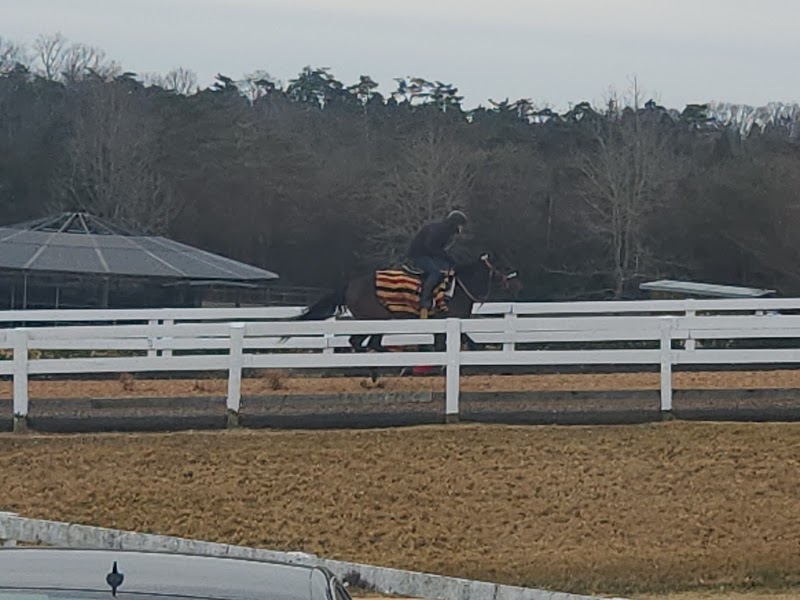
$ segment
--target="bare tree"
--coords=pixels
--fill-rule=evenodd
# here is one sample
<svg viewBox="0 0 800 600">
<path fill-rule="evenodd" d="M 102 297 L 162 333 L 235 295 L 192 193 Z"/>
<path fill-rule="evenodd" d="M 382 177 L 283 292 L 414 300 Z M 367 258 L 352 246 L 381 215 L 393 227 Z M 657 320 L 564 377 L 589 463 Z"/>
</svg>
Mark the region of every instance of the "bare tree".
<svg viewBox="0 0 800 600">
<path fill-rule="evenodd" d="M 758 148 L 757 152 L 749 152 L 728 163 L 705 172 L 703 193 L 714 207 L 715 237 L 726 240 L 741 252 L 755 269 L 783 282 L 788 288 L 784 293 L 789 293 L 800 288 L 800 245 L 797 238 L 797 231 L 800 224 L 800 200 L 796 192 L 800 184 L 800 168 L 794 150 L 788 145 L 783 149 Z"/>
<path fill-rule="evenodd" d="M 178 203 L 158 171 L 158 125 L 147 113 L 128 86 L 122 84 L 88 81 L 81 84 L 72 125 L 72 137 L 68 146 L 67 169 L 61 181 L 62 195 L 61 208 L 77 207 L 145 232 L 164 232 L 178 210 Z"/>
<path fill-rule="evenodd" d="M 620 111 L 617 104 L 609 102 L 609 114 L 603 119 L 599 119 L 592 125 L 592 150 L 580 153 L 577 166 L 581 179 L 578 183 L 578 194 L 587 210 L 584 214 L 586 227 L 608 248 L 610 269 L 613 279 L 615 298 L 622 297 L 627 282 L 641 272 L 650 258 L 648 245 L 647 230 L 653 216 L 664 206 L 677 183 L 686 172 L 687 163 L 675 153 L 673 130 L 663 123 L 657 111 L 648 109 L 640 110 L 637 104 Z"/>
<path fill-rule="evenodd" d="M 178 67 L 169 71 L 163 75 L 159 73 L 146 74 L 141 78 L 146 85 L 154 85 L 166 90 L 182 95 L 190 95 L 198 90 L 197 81 L 197 76 L 194 71 L 182 67 Z"/>
<path fill-rule="evenodd" d="M 68 81 L 77 81 L 92 73 L 104 79 L 109 79 L 119 74 L 122 70 L 115 62 L 107 59 L 104 51 L 81 43 L 76 43 L 69 46 L 64 53 L 61 76 Z"/>
<path fill-rule="evenodd" d="M 29 60 L 25 46 L 0 36 L 0 74 L 9 72 L 19 63 L 27 63 Z"/>
<path fill-rule="evenodd" d="M 34 44 L 34 48 L 39 72 L 43 77 L 53 81 L 77 81 L 92 73 L 103 78 L 110 78 L 120 73 L 121 69 L 115 62 L 108 59 L 103 50 L 80 43 L 71 43 L 60 33 L 38 36 Z"/>
<path fill-rule="evenodd" d="M 375 259 L 395 261 L 402 257 L 411 238 L 425 222 L 441 218 L 451 209 L 464 203 L 473 183 L 474 174 L 473 163 L 477 155 L 436 127 L 431 127 L 421 134 L 413 136 L 407 143 L 401 165 L 390 172 L 378 193 L 372 219 L 368 227 L 373 232 L 369 239 Z"/>
<path fill-rule="evenodd" d="M 67 40 L 60 32 L 49 35 L 39 35 L 36 39 L 33 46 L 36 57 L 39 63 L 39 68 L 42 76 L 50 80 L 55 80 L 59 78 L 63 68 L 67 45 Z"/>
</svg>

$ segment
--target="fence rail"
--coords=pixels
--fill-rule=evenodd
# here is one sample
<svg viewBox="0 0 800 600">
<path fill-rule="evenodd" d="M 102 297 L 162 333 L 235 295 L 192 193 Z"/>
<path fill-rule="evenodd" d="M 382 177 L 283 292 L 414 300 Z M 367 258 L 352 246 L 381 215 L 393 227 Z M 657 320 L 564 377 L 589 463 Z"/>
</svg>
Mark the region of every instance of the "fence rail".
<svg viewBox="0 0 800 600">
<path fill-rule="evenodd" d="M 766 299 L 655 300 L 596 302 L 561 302 L 487 303 L 475 307 L 472 318 L 502 318 L 506 324 L 503 331 L 476 331 L 471 336 L 477 343 L 489 344 L 504 343 L 504 350 L 511 351 L 517 343 L 549 340 L 518 334 L 517 320 L 536 318 L 607 316 L 693 316 L 701 314 L 723 315 L 736 313 L 762 315 L 783 311 L 800 311 L 800 298 L 770 298 Z M 146 325 L 151 333 L 147 341 L 140 337 L 136 341 L 120 339 L 107 350 L 147 350 L 149 356 L 170 356 L 174 350 L 187 350 L 186 344 L 167 342 L 155 332 L 167 332 L 169 326 L 180 324 L 204 324 L 206 335 L 212 335 L 211 324 L 225 324 L 233 321 L 245 323 L 288 320 L 300 314 L 304 307 L 284 307 L 171 309 L 75 310 L 22 310 L 0 311 L 0 337 L 4 328 L 91 325 Z M 320 338 L 301 338 L 291 340 L 288 345 L 262 340 L 260 348 L 322 350 L 329 353 L 349 345 L 344 337 L 327 336 Z M 392 347 L 432 343 L 431 333 L 424 331 L 416 334 L 398 333 L 385 338 L 385 344 Z M 93 333 L 85 329 L 83 335 L 58 348 L 66 350 L 95 350 L 95 341 L 88 337 Z M 227 349 L 224 331 L 216 343 L 211 342 L 207 349 Z M 695 339 L 689 336 L 685 342 L 687 351 L 695 348 Z M 43 340 L 40 350 L 54 349 L 53 343 Z M 629 333 L 627 339 L 634 339 L 636 333 Z M 48 332 L 48 340 L 55 336 Z"/>
<path fill-rule="evenodd" d="M 710 312 L 715 314 L 737 312 L 751 313 L 771 311 L 800 311 L 800 298 L 758 298 L 754 299 L 697 299 L 663 300 L 559 302 L 501 302 L 476 305 L 473 314 L 482 317 L 516 316 L 619 315 L 648 314 L 653 315 L 690 315 L 703 312 Z M 284 306 L 278 307 L 222 308 L 110 309 L 40 310 L 18 310 L 0 311 L 0 323 L 69 323 L 92 322 L 101 323 L 196 322 L 270 320 L 285 319 L 298 315 L 302 310 L 302 306 Z"/>
<path fill-rule="evenodd" d="M 800 309 L 800 299 L 781 300 L 620 303 L 580 303 L 544 308 L 508 304 L 511 312 L 495 307 L 502 318 L 428 320 L 288 322 L 258 320 L 259 308 L 201 315 L 205 322 L 182 311 L 166 318 L 144 324 L 78 325 L 0 329 L 0 348 L 11 352 L 12 360 L 0 361 L 0 375 L 13 375 L 15 420 L 23 423 L 29 413 L 28 382 L 29 375 L 98 373 L 207 371 L 228 372 L 227 408 L 231 414 L 238 415 L 241 399 L 241 382 L 243 369 L 344 369 L 378 367 L 442 366 L 446 371 L 445 415 L 454 419 L 459 415 L 460 368 L 468 366 L 637 365 L 661 367 L 661 410 L 672 410 L 672 368 L 677 365 L 696 365 L 800 363 L 800 315 L 782 314 L 773 311 Z M 403 347 L 432 343 L 435 333 L 446 336 L 446 350 L 438 352 L 422 352 L 417 349 L 375 354 L 333 352 L 355 334 L 384 334 L 390 344 Z M 128 353 L 114 356 L 37 355 L 34 350 Z M 693 343 L 711 341 L 759 342 L 759 347 L 731 348 Z M 464 333 L 479 342 L 494 346 L 473 351 L 461 347 Z M 92 321 L 121 317 L 89 311 Z M 225 321 L 231 314 L 256 320 Z M 509 314 L 532 316 L 508 318 Z M 698 316 L 703 311 L 717 314 Z M 758 314 L 730 314 L 747 311 Z"/>
</svg>

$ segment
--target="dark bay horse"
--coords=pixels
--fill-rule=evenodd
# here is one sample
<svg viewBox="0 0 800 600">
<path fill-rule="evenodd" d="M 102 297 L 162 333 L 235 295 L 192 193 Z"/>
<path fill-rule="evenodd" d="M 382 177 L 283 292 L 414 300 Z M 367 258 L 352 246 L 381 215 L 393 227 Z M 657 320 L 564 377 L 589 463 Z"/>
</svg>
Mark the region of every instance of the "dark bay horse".
<svg viewBox="0 0 800 600">
<path fill-rule="evenodd" d="M 376 273 L 374 272 L 351 280 L 338 290 L 324 297 L 295 319 L 303 321 L 324 320 L 333 317 L 348 308 L 355 320 L 381 320 L 419 318 L 414 314 L 389 311 L 381 302 L 377 294 L 376 283 Z M 454 267 L 455 285 L 452 296 L 447 301 L 447 312 L 433 312 L 430 318 L 470 318 L 474 305 L 485 303 L 491 295 L 494 283 L 498 282 L 505 291 L 517 287 L 517 272 L 502 273 L 491 263 L 489 254 L 482 254 L 479 259 L 458 265 Z M 388 350 L 382 345 L 382 334 L 375 335 L 354 335 L 348 340 L 356 352 L 365 352 L 369 350 L 384 352 Z M 445 344 L 445 334 L 435 334 L 435 349 L 443 352 Z M 465 335 L 469 347 L 474 348 L 474 342 Z"/>
</svg>

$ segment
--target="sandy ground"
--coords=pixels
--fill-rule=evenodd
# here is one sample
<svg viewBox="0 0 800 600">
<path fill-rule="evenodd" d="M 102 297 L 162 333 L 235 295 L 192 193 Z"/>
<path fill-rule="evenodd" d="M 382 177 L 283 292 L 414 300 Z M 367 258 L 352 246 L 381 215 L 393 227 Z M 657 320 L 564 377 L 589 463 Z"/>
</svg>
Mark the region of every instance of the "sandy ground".
<svg viewBox="0 0 800 600">
<path fill-rule="evenodd" d="M 800 591 L 792 592 L 770 591 L 732 592 L 722 589 L 717 591 L 701 592 L 686 592 L 670 594 L 637 594 L 630 596 L 630 600 L 800 600 Z M 375 595 L 353 591 L 353 598 L 359 600 L 386 600 L 390 598 L 397 600 L 415 600 L 411 598 Z"/>
<path fill-rule="evenodd" d="M 730 592 L 723 589 L 715 592 L 687 592 L 671 594 L 643 594 L 637 594 L 630 596 L 630 600 L 800 600 L 800 591 L 794 592 L 783 592 L 777 591 L 761 592 L 757 591 L 747 592 Z M 397 600 L 415 600 L 410 598 L 364 594 L 353 591 L 353 598 L 359 600 L 386 600 L 390 598 Z"/>
<path fill-rule="evenodd" d="M 730 592 L 723 589 L 715 592 L 688 592 L 658 595 L 648 594 L 638 594 L 631 596 L 629 600 L 800 600 L 800 591 L 794 592 L 782 592 L 778 591 L 762 592 L 755 591 L 749 592 Z M 387 600 L 387 598 L 394 598 L 394 600 L 414 600 L 409 598 L 363 594 L 355 592 L 352 596 L 358 600 Z"/>
<path fill-rule="evenodd" d="M 521 427 L 474 425 L 359 431 L 242 431 L 125 435 L 0 435 L 0 508 L 31 516 L 288 550 L 301 550 L 333 558 L 573 592 L 616 594 L 642 599 L 648 594 L 715 588 L 784 589 L 800 584 L 800 424 L 738 424 L 675 422 L 637 426 L 599 427 Z"/>
<path fill-rule="evenodd" d="M 632 597 L 633 600 L 796 600 L 800 599 L 800 591 L 794 592 L 731 592 L 722 590 L 714 592 L 695 592 L 660 595 L 637 595 Z"/>
<path fill-rule="evenodd" d="M 29 385 L 31 398 L 101 398 L 155 396 L 159 397 L 224 396 L 227 391 L 227 381 L 223 379 L 186 379 L 162 380 L 144 379 L 124 375 L 115 380 L 91 381 L 31 381 Z M 574 391 L 647 390 L 659 388 L 659 373 L 615 373 L 586 375 L 560 374 L 508 376 L 462 376 L 461 388 L 463 392 L 540 391 Z M 675 389 L 777 389 L 800 388 L 800 370 L 780 370 L 776 371 L 700 372 L 675 372 L 673 385 Z M 265 372 L 262 376 L 244 379 L 242 390 L 243 395 L 338 393 L 359 393 L 365 391 L 366 379 L 357 377 L 335 377 L 321 378 L 294 376 L 286 372 Z M 379 387 L 385 391 L 444 391 L 444 377 L 382 377 L 379 381 Z M 11 399 L 12 387 L 11 381 L 1 381 L 0 386 L 0 398 Z"/>
</svg>

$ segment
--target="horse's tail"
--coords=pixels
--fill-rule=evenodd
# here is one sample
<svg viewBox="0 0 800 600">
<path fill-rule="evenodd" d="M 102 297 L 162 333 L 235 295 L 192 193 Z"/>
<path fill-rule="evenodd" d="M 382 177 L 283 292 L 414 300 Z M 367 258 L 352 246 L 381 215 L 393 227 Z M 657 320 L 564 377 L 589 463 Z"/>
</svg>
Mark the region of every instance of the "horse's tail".
<svg viewBox="0 0 800 600">
<path fill-rule="evenodd" d="M 345 299 L 346 286 L 343 286 L 338 289 L 321 298 L 318 302 L 309 307 L 292 320 L 305 321 L 310 321 L 325 320 L 335 316 L 339 312 L 343 310 L 346 306 L 346 297 Z"/>
<path fill-rule="evenodd" d="M 346 306 L 346 300 L 345 295 L 347 286 L 345 285 L 325 296 L 311 306 L 307 308 L 299 315 L 290 319 L 292 321 L 321 321 L 335 316 L 337 312 L 343 310 Z M 280 343 L 284 343 L 292 336 L 284 336 L 280 338 Z"/>
</svg>

